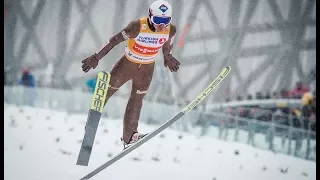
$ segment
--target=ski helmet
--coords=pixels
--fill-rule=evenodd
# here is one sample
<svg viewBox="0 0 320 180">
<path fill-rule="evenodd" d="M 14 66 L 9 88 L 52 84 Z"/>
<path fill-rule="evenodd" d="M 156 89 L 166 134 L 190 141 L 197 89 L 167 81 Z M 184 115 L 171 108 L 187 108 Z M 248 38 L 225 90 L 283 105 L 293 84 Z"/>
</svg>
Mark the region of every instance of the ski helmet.
<svg viewBox="0 0 320 180">
<path fill-rule="evenodd" d="M 171 19 L 172 14 L 172 10 L 171 6 L 167 1 L 161 0 L 157 0 L 150 5 L 149 10 L 149 17 L 152 23 L 159 25 L 162 24 L 166 25 L 170 23 L 172 18 Z"/>
</svg>

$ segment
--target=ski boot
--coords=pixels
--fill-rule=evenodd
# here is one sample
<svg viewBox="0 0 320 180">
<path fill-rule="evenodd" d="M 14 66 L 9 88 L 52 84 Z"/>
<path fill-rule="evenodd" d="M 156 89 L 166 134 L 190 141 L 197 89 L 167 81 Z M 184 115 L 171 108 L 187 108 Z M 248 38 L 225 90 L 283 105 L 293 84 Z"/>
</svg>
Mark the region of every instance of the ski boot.
<svg viewBox="0 0 320 180">
<path fill-rule="evenodd" d="M 129 147 L 140 140 L 141 139 L 147 135 L 149 134 L 141 134 L 137 132 L 134 132 L 130 139 L 129 143 L 125 142 L 123 138 L 121 138 L 122 144 L 123 142 L 124 149 L 128 148 Z"/>
</svg>

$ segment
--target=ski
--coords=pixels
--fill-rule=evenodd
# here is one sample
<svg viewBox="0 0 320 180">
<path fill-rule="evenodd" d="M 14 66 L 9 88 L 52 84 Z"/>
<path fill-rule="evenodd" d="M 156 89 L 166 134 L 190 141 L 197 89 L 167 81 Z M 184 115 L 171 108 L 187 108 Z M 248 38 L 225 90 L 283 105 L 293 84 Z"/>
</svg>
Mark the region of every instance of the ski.
<svg viewBox="0 0 320 180">
<path fill-rule="evenodd" d="M 223 68 L 218 77 L 216 77 L 206 89 L 202 91 L 200 95 L 183 109 L 174 116 L 161 125 L 158 129 L 156 129 L 143 138 L 141 139 L 137 142 L 124 150 L 111 159 L 94 170 L 80 179 L 81 180 L 87 180 L 94 176 L 109 166 L 116 162 L 120 159 L 134 150 L 152 138 L 170 126 L 179 119 L 196 106 L 212 92 L 227 76 L 230 72 L 232 67 L 228 66 L 224 68 Z"/>
<path fill-rule="evenodd" d="M 80 150 L 77 161 L 76 165 L 86 166 L 88 165 L 93 145 L 96 133 L 99 123 L 102 111 L 103 111 L 105 100 L 108 90 L 111 75 L 109 74 L 111 73 L 103 72 L 99 72 L 98 75 L 92 100 L 91 104 L 91 108 L 89 110 L 86 124 L 85 128 L 85 132 Z"/>
</svg>

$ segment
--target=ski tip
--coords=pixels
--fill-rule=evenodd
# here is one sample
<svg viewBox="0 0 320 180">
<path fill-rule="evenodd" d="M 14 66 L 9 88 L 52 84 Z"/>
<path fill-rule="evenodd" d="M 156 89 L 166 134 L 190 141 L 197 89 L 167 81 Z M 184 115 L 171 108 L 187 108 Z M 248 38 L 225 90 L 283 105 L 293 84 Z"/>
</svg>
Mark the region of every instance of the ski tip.
<svg viewBox="0 0 320 180">
<path fill-rule="evenodd" d="M 229 73 L 231 70 L 231 66 L 226 66 L 225 68 Z"/>
</svg>

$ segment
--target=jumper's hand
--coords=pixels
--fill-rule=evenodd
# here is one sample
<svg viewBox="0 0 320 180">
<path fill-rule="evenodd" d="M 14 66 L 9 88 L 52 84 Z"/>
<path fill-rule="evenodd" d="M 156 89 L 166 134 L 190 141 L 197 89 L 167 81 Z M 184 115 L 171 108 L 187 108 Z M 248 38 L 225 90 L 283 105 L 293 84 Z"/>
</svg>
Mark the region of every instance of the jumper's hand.
<svg viewBox="0 0 320 180">
<path fill-rule="evenodd" d="M 95 55 L 91 55 L 91 56 L 83 60 L 82 61 L 82 70 L 87 73 L 91 68 L 95 69 L 97 66 L 99 61 L 96 59 Z"/>
<path fill-rule="evenodd" d="M 180 62 L 176 60 L 173 56 L 170 56 L 164 59 L 164 66 L 169 68 L 171 72 L 177 72 L 179 68 Z"/>
</svg>

